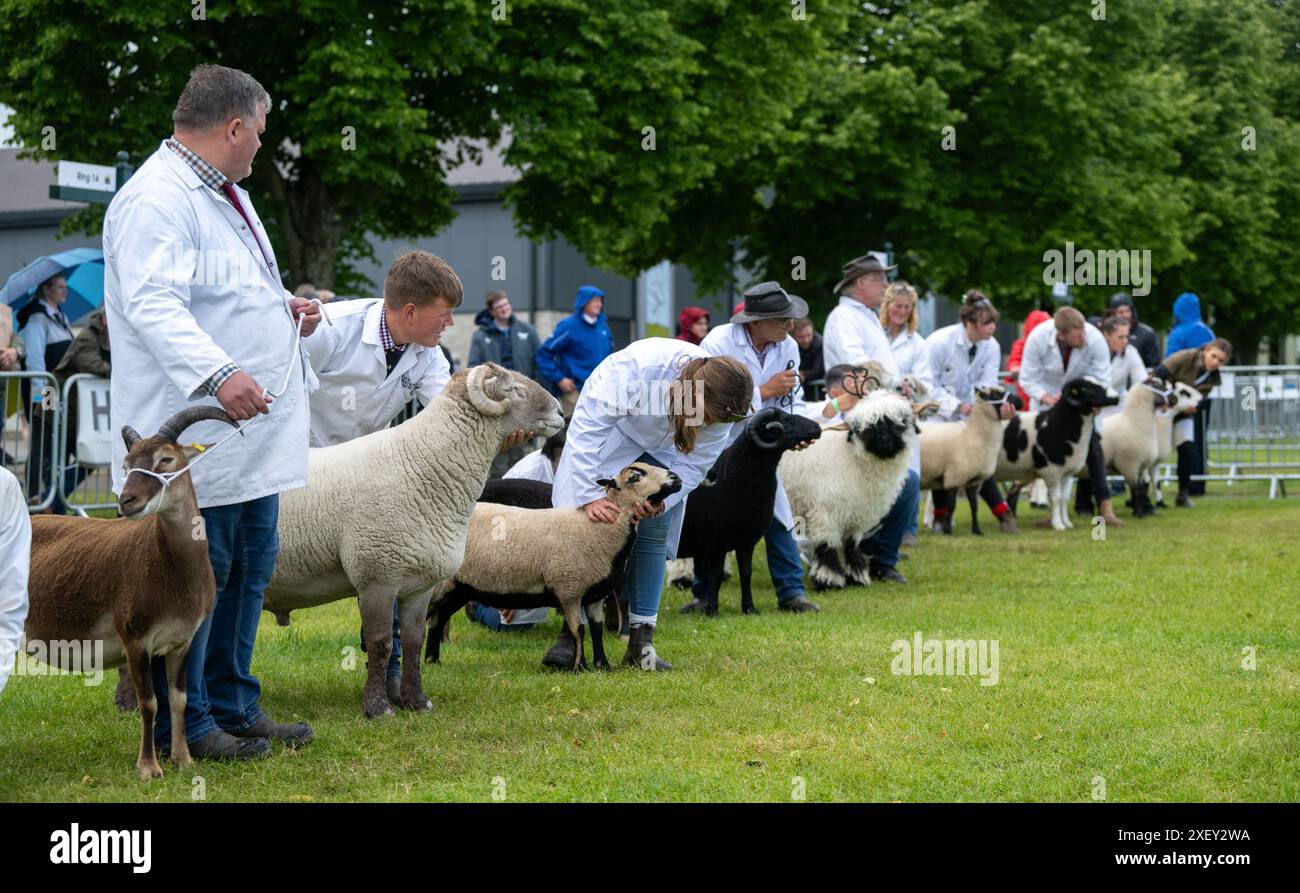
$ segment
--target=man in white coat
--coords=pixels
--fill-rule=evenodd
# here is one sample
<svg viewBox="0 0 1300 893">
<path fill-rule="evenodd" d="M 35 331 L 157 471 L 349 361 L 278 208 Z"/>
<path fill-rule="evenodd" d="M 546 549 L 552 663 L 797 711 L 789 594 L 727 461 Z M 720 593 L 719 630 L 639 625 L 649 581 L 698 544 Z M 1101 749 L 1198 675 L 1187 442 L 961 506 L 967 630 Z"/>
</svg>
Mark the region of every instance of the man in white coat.
<svg viewBox="0 0 1300 893">
<path fill-rule="evenodd" d="M 1040 324 L 1026 338 L 1019 378 L 1020 385 L 1030 398 L 1032 410 L 1046 410 L 1060 401 L 1062 388 L 1071 379 L 1090 376 L 1103 386 L 1110 387 L 1110 350 L 1104 335 L 1094 326 L 1088 323 L 1080 311 L 1069 305 L 1056 310 L 1053 325 Z M 1091 493 L 1098 506 L 1098 513 L 1108 525 L 1123 526 L 1123 522 L 1114 515 L 1106 475 L 1106 466 L 1099 433 L 1094 422 L 1088 450 L 1087 463 Z M 1041 519 L 1038 526 L 1047 526 L 1042 522 L 1050 519 Z"/>
<path fill-rule="evenodd" d="M 29 514 L 19 482 L 7 469 L 0 467 L 0 694 L 2 694 L 21 642 L 28 606 L 28 586 L 32 532 Z"/>
<path fill-rule="evenodd" d="M 192 475 L 218 591 L 214 610 L 194 634 L 187 664 L 186 736 L 194 759 L 248 759 L 269 755 L 272 737 L 291 746 L 309 741 L 313 731 L 304 723 L 273 723 L 259 705 L 260 685 L 250 668 L 264 593 L 278 555 L 278 494 L 307 484 L 309 362 L 295 348 L 296 328 L 309 337 L 320 321 L 319 311 L 306 299 L 293 298 L 284 290 L 269 239 L 247 193 L 234 183 L 250 175 L 271 99 L 250 74 L 208 64 L 194 69 L 173 113 L 174 132 L 116 194 L 104 219 L 105 301 L 113 332 L 112 423 L 116 430 L 128 424 L 148 434 L 174 412 L 194 402 L 219 405 L 236 421 L 254 419 L 243 436 L 234 438 L 192 466 Z M 167 687 L 160 658 L 153 665 L 159 707 L 154 734 L 164 754 L 170 737 Z M 214 441 L 230 428 L 212 420 L 194 431 L 195 440 Z M 113 455 L 114 490 L 121 490 L 125 445 L 118 441 Z"/>
<path fill-rule="evenodd" d="M 794 414 L 804 414 L 804 400 L 799 379 L 800 357 L 798 345 L 790 333 L 793 321 L 807 317 L 808 306 L 802 298 L 787 293 L 778 283 L 769 280 L 744 292 L 744 309 L 732 317 L 730 323 L 714 328 L 699 345 L 711 355 L 735 357 L 746 365 L 755 384 L 753 406 L 754 413 L 771 406 Z M 773 520 L 765 535 L 767 560 L 780 610 L 791 612 L 817 612 L 820 608 L 806 598 L 803 582 L 803 567 L 798 545 L 793 534 L 794 522 L 792 509 L 778 474 Z M 681 609 L 686 613 L 705 610 L 707 604 L 698 597 L 698 590 L 696 597 Z M 729 440 L 733 442 L 744 431 L 744 426 L 733 424 Z"/>
<path fill-rule="evenodd" d="M 842 364 L 861 367 L 872 361 L 879 364 L 895 383 L 900 377 L 897 362 L 877 312 L 886 291 L 889 273 L 897 267 L 885 267 L 873 255 L 863 255 L 843 265 L 843 276 L 834 289 L 840 301 L 828 317 L 823 331 L 824 361 L 826 369 Z M 872 579 L 903 584 L 908 581 L 897 569 L 902 541 L 919 508 L 919 472 L 909 467 L 906 481 L 897 499 L 884 519 L 878 532 L 862 541 L 861 546 L 870 555 L 869 572 Z"/>
</svg>

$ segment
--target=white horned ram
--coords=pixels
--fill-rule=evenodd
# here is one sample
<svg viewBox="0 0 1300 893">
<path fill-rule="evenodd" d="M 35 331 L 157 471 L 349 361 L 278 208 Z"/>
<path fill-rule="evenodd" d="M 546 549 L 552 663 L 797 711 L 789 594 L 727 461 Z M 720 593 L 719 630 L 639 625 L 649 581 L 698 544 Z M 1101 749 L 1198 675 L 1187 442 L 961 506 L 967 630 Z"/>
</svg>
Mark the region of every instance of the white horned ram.
<svg viewBox="0 0 1300 893">
<path fill-rule="evenodd" d="M 385 669 L 391 652 L 393 604 L 398 600 L 403 656 L 399 708 L 428 711 L 433 706 L 421 687 L 420 664 L 427 608 L 433 587 L 452 577 L 463 561 L 468 522 L 503 439 L 520 428 L 547 437 L 565 425 L 558 401 L 532 380 L 493 363 L 457 372 L 437 399 L 409 421 L 345 443 L 310 451 L 308 487 L 282 494 L 279 515 L 280 554 L 263 606 L 285 623 L 290 611 L 357 596 L 370 664 L 361 702 L 367 718 L 394 712 L 385 690 Z"/>
</svg>

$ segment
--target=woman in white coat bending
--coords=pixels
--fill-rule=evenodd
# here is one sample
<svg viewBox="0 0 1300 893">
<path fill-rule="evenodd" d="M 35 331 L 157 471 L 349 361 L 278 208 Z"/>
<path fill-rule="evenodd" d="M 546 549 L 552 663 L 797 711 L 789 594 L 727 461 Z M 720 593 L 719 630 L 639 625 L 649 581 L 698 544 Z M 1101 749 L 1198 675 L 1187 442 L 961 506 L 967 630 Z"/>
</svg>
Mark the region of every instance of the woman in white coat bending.
<svg viewBox="0 0 1300 893">
<path fill-rule="evenodd" d="M 665 569 L 665 559 L 675 554 L 687 499 L 727 446 L 731 425 L 750 414 L 754 383 L 743 363 L 730 357 L 713 357 L 696 345 L 674 339 L 652 338 L 640 340 L 602 360 L 584 384 L 569 425 L 566 444 L 556 471 L 552 498 L 554 506 L 581 506 L 593 521 L 613 523 L 619 510 L 595 481 L 613 477 L 633 461 L 657 463 L 678 475 L 682 488 L 654 509 L 645 503 L 638 511 L 638 532 L 624 580 L 630 606 L 630 640 L 624 663 L 648 670 L 672 669 L 654 653 L 653 638 Z M 552 653 L 576 647 L 569 637 L 562 634 Z"/>
</svg>

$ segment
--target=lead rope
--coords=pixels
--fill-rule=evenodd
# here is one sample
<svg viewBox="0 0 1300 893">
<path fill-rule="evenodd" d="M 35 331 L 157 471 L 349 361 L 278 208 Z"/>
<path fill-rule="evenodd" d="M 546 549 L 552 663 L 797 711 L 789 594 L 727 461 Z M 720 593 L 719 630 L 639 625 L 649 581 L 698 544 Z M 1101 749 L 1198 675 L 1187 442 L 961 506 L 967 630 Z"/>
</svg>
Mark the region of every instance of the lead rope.
<svg viewBox="0 0 1300 893">
<path fill-rule="evenodd" d="M 200 454 L 187 464 L 185 468 L 177 471 L 162 473 L 139 467 L 128 469 L 126 475 L 138 473 L 154 478 L 162 483 L 161 497 L 165 497 L 170 482 L 179 476 L 187 473 L 202 460 L 237 435 L 243 435 L 247 429 L 258 423 L 261 419 L 257 417 L 241 425 L 238 425 L 224 437 L 210 447 L 205 447 L 195 441 L 191 444 Z M 285 393 L 295 364 L 300 358 L 300 344 L 302 336 L 302 328 L 306 314 L 299 316 L 295 330 L 295 338 L 291 356 L 282 382 L 278 391 L 270 391 L 264 387 L 262 393 L 263 399 L 280 397 Z M 321 309 L 322 318 L 331 326 L 335 325 L 324 311 L 323 304 L 318 298 L 312 298 L 311 302 Z"/>
</svg>

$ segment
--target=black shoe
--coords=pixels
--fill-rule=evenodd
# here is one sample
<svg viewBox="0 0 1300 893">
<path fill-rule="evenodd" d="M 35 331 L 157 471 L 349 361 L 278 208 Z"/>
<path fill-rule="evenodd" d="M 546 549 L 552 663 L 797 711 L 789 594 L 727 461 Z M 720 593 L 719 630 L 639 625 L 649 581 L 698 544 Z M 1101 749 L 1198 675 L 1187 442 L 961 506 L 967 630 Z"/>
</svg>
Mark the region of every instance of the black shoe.
<svg viewBox="0 0 1300 893">
<path fill-rule="evenodd" d="M 914 547 L 918 545 L 917 535 L 910 533 L 905 533 L 901 542 L 901 546 L 906 547 Z"/>
<path fill-rule="evenodd" d="M 570 633 L 566 624 L 562 624 L 559 637 L 554 645 L 547 651 L 542 660 L 543 665 L 553 669 L 570 671 L 574 669 L 574 663 L 577 658 L 577 643 Z M 579 628 L 580 636 L 584 628 L 581 624 Z"/>
<path fill-rule="evenodd" d="M 240 737 L 219 729 L 202 738 L 187 745 L 193 760 L 229 760 L 242 761 L 268 757 L 272 753 L 267 737 Z M 160 748 L 162 757 L 170 757 L 170 748 Z"/>
<path fill-rule="evenodd" d="M 1190 508 L 1194 506 L 1194 504 L 1189 496 L 1189 491 L 1185 490 L 1180 490 L 1178 493 L 1175 504 L 1178 508 Z"/>
<path fill-rule="evenodd" d="M 719 609 L 717 603 L 705 601 L 698 598 L 694 598 L 681 608 L 679 612 L 688 614 L 693 613 L 702 613 L 706 616 L 714 617 L 718 615 Z"/>
<path fill-rule="evenodd" d="M 245 740 L 269 739 L 279 741 L 290 747 L 297 747 L 312 741 L 315 733 L 307 723 L 275 723 L 264 715 L 250 727 L 237 733 L 231 733 L 234 737 Z"/>
<path fill-rule="evenodd" d="M 819 606 L 809 601 L 803 594 L 783 600 L 778 603 L 778 609 L 782 611 L 798 613 L 813 612 L 820 612 Z"/>
<path fill-rule="evenodd" d="M 648 671 L 664 671 L 672 669 L 672 665 L 659 658 L 653 644 L 653 634 L 655 628 L 653 624 L 640 623 L 632 625 L 627 651 L 622 661 L 624 665 L 636 667 Z"/>
<path fill-rule="evenodd" d="M 883 582 L 890 582 L 902 584 L 907 584 L 907 579 L 894 568 L 882 565 L 872 564 L 869 568 L 869 575 L 871 579 Z"/>
<path fill-rule="evenodd" d="M 477 603 L 473 601 L 470 601 L 465 604 L 464 610 L 466 617 L 472 622 L 478 623 L 479 621 L 476 613 Z"/>
</svg>

